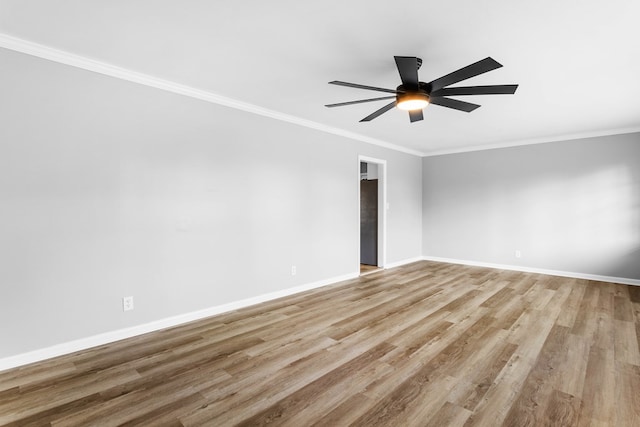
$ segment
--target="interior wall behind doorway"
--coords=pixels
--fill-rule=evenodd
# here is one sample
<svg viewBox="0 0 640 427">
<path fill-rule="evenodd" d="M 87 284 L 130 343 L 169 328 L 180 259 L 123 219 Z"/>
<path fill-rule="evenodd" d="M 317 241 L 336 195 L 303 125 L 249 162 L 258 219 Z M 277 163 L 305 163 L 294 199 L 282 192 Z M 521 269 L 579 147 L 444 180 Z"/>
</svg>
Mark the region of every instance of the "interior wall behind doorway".
<svg viewBox="0 0 640 427">
<path fill-rule="evenodd" d="M 379 195 L 378 165 L 371 163 L 361 162 L 360 167 L 361 174 L 360 177 L 360 264 L 375 266 L 379 265 L 378 249 L 379 241 L 378 243 L 379 234 L 378 230 L 379 222 Z"/>
</svg>

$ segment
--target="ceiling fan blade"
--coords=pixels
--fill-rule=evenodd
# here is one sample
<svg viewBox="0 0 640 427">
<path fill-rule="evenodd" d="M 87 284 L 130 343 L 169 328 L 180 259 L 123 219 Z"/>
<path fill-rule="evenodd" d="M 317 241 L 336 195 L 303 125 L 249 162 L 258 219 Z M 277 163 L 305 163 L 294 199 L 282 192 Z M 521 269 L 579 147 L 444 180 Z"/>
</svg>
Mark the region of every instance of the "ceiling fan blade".
<svg viewBox="0 0 640 427">
<path fill-rule="evenodd" d="M 406 57 L 394 56 L 395 60 L 401 79 L 402 83 L 406 89 L 411 90 L 417 90 L 419 86 L 418 73 L 418 57 Z"/>
<path fill-rule="evenodd" d="M 480 107 L 480 105 L 458 100 L 449 98 L 439 97 L 430 97 L 430 103 L 433 104 L 462 111 L 466 112 L 470 112 Z"/>
<path fill-rule="evenodd" d="M 456 83 L 501 67 L 503 66 L 490 57 L 484 59 L 455 71 L 430 82 L 432 92 L 436 91 L 446 86 Z"/>
<path fill-rule="evenodd" d="M 393 101 L 366 117 L 359 121 L 361 122 L 365 122 L 370 121 L 378 117 L 379 116 L 395 107 L 397 101 Z"/>
<path fill-rule="evenodd" d="M 396 98 L 395 96 L 384 96 L 386 97 L 381 97 L 368 99 L 352 101 L 339 103 L 329 104 L 325 105 L 325 107 L 334 107 L 350 105 L 362 103 L 371 102 L 380 100 L 384 100 Z"/>
<path fill-rule="evenodd" d="M 423 111 L 421 110 L 411 110 L 409 111 L 410 121 L 413 122 L 423 120 Z"/>
<path fill-rule="evenodd" d="M 398 91 L 390 89 L 382 88 L 375 87 L 357 84 L 339 81 L 332 81 L 328 83 L 330 84 L 339 85 L 349 87 L 362 89 L 369 90 L 385 92 L 396 94 Z"/>
<path fill-rule="evenodd" d="M 499 85 L 481 86 L 459 87 L 443 88 L 432 92 L 431 96 L 444 96 L 467 95 L 478 95 L 501 94 L 514 94 L 518 87 L 517 83 L 512 85 Z"/>
</svg>

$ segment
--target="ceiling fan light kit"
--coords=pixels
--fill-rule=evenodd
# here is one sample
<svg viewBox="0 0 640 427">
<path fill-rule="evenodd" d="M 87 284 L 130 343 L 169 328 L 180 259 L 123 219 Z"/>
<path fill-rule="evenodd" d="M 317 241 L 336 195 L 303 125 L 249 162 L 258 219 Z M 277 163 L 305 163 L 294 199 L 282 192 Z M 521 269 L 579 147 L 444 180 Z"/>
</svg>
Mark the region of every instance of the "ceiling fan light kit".
<svg viewBox="0 0 640 427">
<path fill-rule="evenodd" d="M 394 56 L 402 84 L 394 90 L 339 81 L 328 82 L 330 84 L 388 93 L 396 95 L 324 105 L 329 108 L 383 100 L 396 99 L 359 121 L 364 122 L 370 121 L 395 107 L 402 110 L 408 111 L 411 122 L 423 120 L 422 111 L 429 103 L 460 111 L 470 112 L 480 107 L 480 105 L 447 97 L 452 96 L 504 94 L 515 94 L 518 84 L 459 87 L 446 87 L 451 85 L 501 67 L 500 63 L 489 57 L 427 83 L 418 81 L 418 70 L 422 64 L 422 59 L 415 57 Z"/>
<path fill-rule="evenodd" d="M 420 110 L 424 109 L 429 103 L 429 95 L 425 92 L 409 92 L 405 93 L 399 93 L 396 97 L 396 107 L 405 111 Z"/>
</svg>

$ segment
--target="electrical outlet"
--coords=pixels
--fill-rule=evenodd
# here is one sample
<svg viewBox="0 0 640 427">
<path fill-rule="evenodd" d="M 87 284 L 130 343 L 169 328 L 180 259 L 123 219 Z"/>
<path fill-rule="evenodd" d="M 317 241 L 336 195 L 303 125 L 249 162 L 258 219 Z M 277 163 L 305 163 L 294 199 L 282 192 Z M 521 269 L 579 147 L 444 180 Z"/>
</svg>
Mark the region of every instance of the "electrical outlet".
<svg viewBox="0 0 640 427">
<path fill-rule="evenodd" d="M 291 268 L 291 275 L 294 276 L 296 275 L 297 271 L 296 267 L 294 264 Z"/>
<path fill-rule="evenodd" d="M 522 256 L 521 251 L 519 250 L 515 250 L 515 257 L 517 258 L 521 258 Z"/>
<path fill-rule="evenodd" d="M 122 301 L 123 311 L 129 311 L 134 309 L 134 303 L 133 296 L 129 296 L 127 297 L 123 297 Z"/>
</svg>

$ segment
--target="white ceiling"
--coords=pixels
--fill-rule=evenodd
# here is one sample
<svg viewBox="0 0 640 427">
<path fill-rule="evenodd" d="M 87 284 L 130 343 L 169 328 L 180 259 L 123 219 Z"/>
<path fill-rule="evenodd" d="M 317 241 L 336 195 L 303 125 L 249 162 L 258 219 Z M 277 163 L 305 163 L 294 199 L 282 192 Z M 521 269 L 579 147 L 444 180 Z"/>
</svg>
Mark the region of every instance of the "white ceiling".
<svg viewBox="0 0 640 427">
<path fill-rule="evenodd" d="M 355 134 L 357 138 L 396 145 L 415 152 L 431 154 L 640 130 L 640 4 L 639 0 L 521 1 L 506 0 L 437 2 L 409 0 L 383 1 L 246 1 L 86 0 L 48 1 L 0 0 L 0 30 L 6 37 L 17 38 L 179 84 L 259 107 L 270 114 L 333 131 Z M 428 81 L 489 56 L 505 66 L 457 85 L 521 84 L 515 95 L 456 97 L 483 105 L 471 114 L 432 105 L 426 108 L 423 121 L 411 124 L 405 111 L 393 110 L 366 124 L 359 120 L 388 102 L 384 101 L 330 109 L 323 104 L 381 96 L 385 94 L 326 84 L 333 79 L 393 89 L 400 83 L 393 55 L 421 57 L 420 81 Z"/>
</svg>

